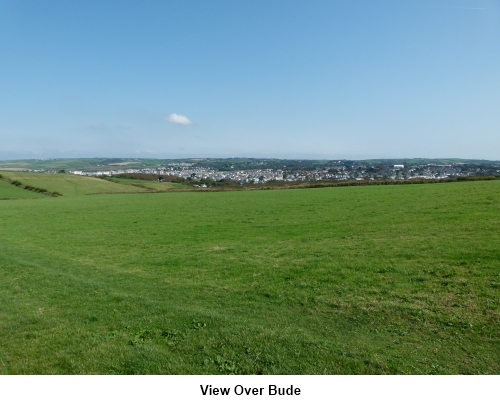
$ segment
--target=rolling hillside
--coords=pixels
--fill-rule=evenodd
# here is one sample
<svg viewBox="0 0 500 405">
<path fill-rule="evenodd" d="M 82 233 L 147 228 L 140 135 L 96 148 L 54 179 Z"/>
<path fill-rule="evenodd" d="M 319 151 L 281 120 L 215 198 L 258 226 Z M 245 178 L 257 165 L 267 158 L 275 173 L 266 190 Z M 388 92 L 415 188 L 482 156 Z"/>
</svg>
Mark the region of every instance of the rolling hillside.
<svg viewBox="0 0 500 405">
<path fill-rule="evenodd" d="M 80 176 L 64 173 L 51 174 L 43 173 L 21 172 L 9 172 L 2 171 L 2 175 L 11 179 L 19 181 L 24 185 L 28 185 L 47 189 L 50 192 L 56 192 L 60 193 L 64 196 L 72 196 L 89 194 L 112 193 L 136 193 L 147 192 L 148 190 L 130 185 L 124 184 L 119 184 L 105 180 L 93 177 Z"/>
</svg>

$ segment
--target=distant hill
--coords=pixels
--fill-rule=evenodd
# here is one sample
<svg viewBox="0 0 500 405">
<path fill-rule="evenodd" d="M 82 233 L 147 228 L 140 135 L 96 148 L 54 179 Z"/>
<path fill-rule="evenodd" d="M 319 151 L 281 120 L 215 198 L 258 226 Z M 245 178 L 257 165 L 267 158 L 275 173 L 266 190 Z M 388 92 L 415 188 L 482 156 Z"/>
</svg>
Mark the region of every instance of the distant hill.
<svg viewBox="0 0 500 405">
<path fill-rule="evenodd" d="M 412 165 L 421 164 L 454 164 L 461 163 L 473 165 L 499 165 L 500 161 L 473 159 L 447 158 L 409 158 L 387 159 L 353 160 L 335 160 L 279 159 L 237 158 L 222 159 L 218 158 L 161 159 L 113 158 L 71 158 L 66 159 L 38 159 L 16 160 L 0 160 L 0 170 L 46 170 L 50 171 L 69 170 L 101 171 L 106 170 L 132 169 L 149 168 L 185 164 L 201 167 L 209 167 L 219 170 L 229 170 L 267 169 L 287 167 L 310 168 L 320 166 L 333 166 L 341 164 L 379 165 L 383 164 L 387 165 L 400 164 Z"/>
</svg>

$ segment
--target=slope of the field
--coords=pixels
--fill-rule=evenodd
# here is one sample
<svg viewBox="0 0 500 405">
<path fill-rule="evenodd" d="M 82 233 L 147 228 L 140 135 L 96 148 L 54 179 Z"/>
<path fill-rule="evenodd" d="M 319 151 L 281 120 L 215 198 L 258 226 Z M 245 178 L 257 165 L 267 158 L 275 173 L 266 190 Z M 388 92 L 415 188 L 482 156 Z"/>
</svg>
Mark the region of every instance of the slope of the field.
<svg viewBox="0 0 500 405">
<path fill-rule="evenodd" d="M 0 201 L 0 373 L 277 373 L 281 374 L 376 373 L 500 373 L 500 181 L 465 183 L 217 193 L 162 193 L 83 196 L 34 200 Z"/>
<path fill-rule="evenodd" d="M 50 192 L 56 192 L 60 193 L 64 196 L 72 196 L 88 194 L 105 193 L 136 193 L 147 192 L 147 190 L 142 188 L 136 187 L 130 185 L 113 183 L 99 178 L 74 175 L 65 173 L 50 174 L 46 173 L 18 172 L 2 172 L 3 176 L 19 181 L 24 185 L 29 185 L 35 187 L 45 188 Z"/>
<path fill-rule="evenodd" d="M 33 198 L 42 198 L 47 197 L 46 195 L 26 190 L 11 184 L 8 182 L 0 180 L 0 199 L 4 199 Z"/>
<path fill-rule="evenodd" d="M 122 184 L 133 185 L 143 187 L 147 187 L 159 191 L 163 191 L 175 189 L 193 189 L 194 187 L 187 185 L 177 183 L 167 182 L 163 182 L 147 180 L 140 180 L 125 178 L 113 178 L 113 181 L 116 181 Z"/>
</svg>

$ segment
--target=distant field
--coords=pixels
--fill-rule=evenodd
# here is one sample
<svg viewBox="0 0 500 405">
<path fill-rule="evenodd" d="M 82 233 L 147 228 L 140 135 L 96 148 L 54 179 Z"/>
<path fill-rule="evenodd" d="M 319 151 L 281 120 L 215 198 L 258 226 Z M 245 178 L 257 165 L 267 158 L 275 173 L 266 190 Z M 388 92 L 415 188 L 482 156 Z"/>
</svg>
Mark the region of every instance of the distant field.
<svg viewBox="0 0 500 405">
<path fill-rule="evenodd" d="M 8 170 L 8 168 L 25 169 L 35 169 L 58 170 L 62 169 L 69 170 L 83 169 L 88 170 L 101 170 L 105 168 L 109 169 L 111 166 L 126 162 L 128 167 L 139 168 L 143 167 L 144 162 L 145 163 L 149 164 L 156 161 L 131 160 L 123 159 L 93 158 L 77 158 L 75 159 L 30 159 L 22 160 L 0 161 L 0 170 Z"/>
<path fill-rule="evenodd" d="M 112 166 L 120 166 L 133 165 L 142 164 L 142 161 L 129 161 L 127 162 L 114 163 L 110 163 L 107 165 Z"/>
<path fill-rule="evenodd" d="M 0 171 L 15 171 L 26 170 L 26 168 L 24 167 L 2 167 L 1 166 Z"/>
<path fill-rule="evenodd" d="M 35 159 L 13 160 L 0 160 L 0 170 L 8 170 L 8 168 L 14 168 L 15 170 L 32 169 L 55 170 L 85 170 L 92 171 L 116 169 L 117 166 L 125 166 L 128 168 L 133 168 L 154 167 L 165 164 L 165 160 L 157 159 L 127 159 L 105 158 L 64 158 L 60 159 Z"/>
<path fill-rule="evenodd" d="M 11 198 L 42 198 L 47 197 L 46 195 L 37 193 L 20 188 L 13 185 L 0 179 L 0 199 Z"/>
<path fill-rule="evenodd" d="M 193 189 L 192 186 L 176 183 L 145 180 L 140 180 L 125 178 L 113 178 L 114 181 L 117 181 L 123 184 L 144 186 L 150 188 L 152 188 L 159 191 L 163 191 L 173 189 Z"/>
<path fill-rule="evenodd" d="M 88 194 L 103 193 L 135 193 L 146 192 L 147 190 L 124 184 L 119 184 L 92 177 L 80 176 L 63 173 L 54 174 L 23 172 L 6 172 L 2 171 L 1 173 L 4 177 L 8 177 L 12 180 L 18 180 L 23 184 L 47 189 L 50 192 L 58 192 L 65 196 L 72 196 Z"/>
<path fill-rule="evenodd" d="M 500 366 L 500 181 L 437 184 L 209 193 L 155 193 L 112 195 L 95 195 L 0 202 L 0 374 L 62 373 L 67 374 L 454 374 L 499 374 Z"/>
</svg>

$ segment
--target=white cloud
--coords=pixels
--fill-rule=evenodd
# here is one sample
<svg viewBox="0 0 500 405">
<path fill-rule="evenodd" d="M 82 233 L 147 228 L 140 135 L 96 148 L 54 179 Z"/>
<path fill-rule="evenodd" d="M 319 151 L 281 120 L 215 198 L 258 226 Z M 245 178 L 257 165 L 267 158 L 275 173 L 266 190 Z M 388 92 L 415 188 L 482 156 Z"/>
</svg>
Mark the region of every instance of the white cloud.
<svg viewBox="0 0 500 405">
<path fill-rule="evenodd" d="M 165 118 L 166 121 L 176 124 L 185 125 L 193 125 L 193 122 L 189 120 L 186 116 L 181 115 L 179 114 L 173 113 L 166 117 Z"/>
</svg>

